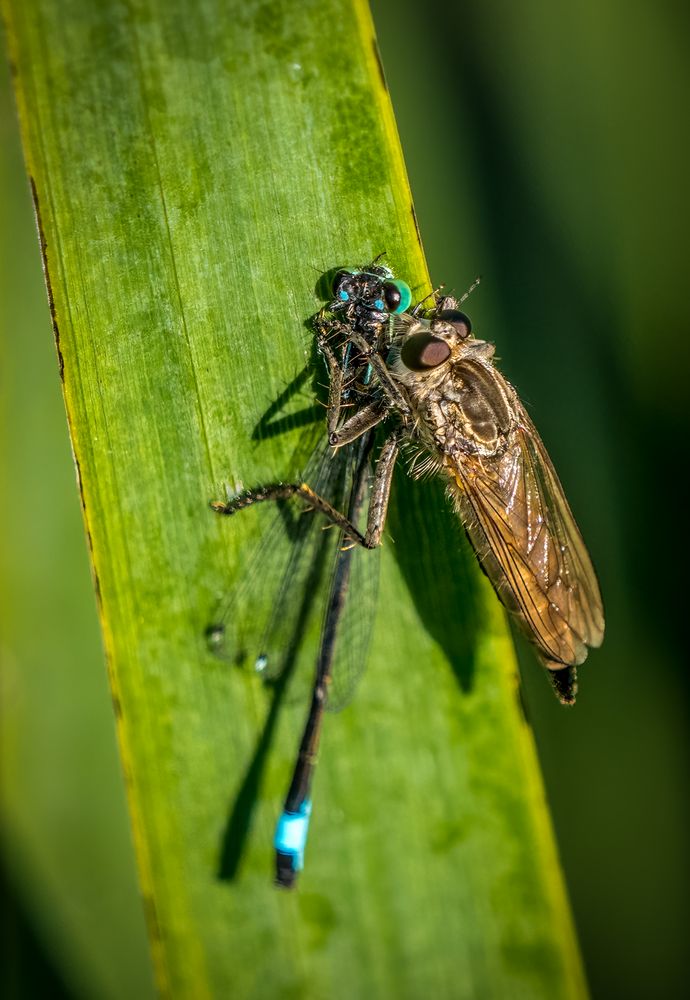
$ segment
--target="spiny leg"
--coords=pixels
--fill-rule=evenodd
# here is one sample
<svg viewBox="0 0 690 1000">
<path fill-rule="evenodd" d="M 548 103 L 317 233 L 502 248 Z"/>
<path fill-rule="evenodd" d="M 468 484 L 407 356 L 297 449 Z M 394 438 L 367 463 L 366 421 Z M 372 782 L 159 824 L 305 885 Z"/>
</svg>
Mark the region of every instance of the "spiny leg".
<svg viewBox="0 0 690 1000">
<path fill-rule="evenodd" d="M 389 436 L 384 443 L 378 457 L 375 468 L 367 514 L 367 527 L 365 537 L 366 548 L 376 548 L 380 543 L 386 520 L 388 510 L 392 480 L 395 464 L 399 454 L 400 443 L 403 433 L 402 428 L 397 428 Z"/>
<path fill-rule="evenodd" d="M 339 363 L 329 341 L 330 336 L 336 331 L 341 332 L 349 330 L 338 321 L 327 320 L 323 309 L 314 321 L 318 348 L 325 360 L 328 369 L 329 383 L 329 388 L 327 408 L 327 425 L 329 436 L 335 433 L 340 419 L 343 391 L 344 369 L 343 365 Z"/>
<path fill-rule="evenodd" d="M 330 320 L 326 318 L 325 310 L 321 310 L 314 322 L 318 346 L 327 365 L 329 378 L 329 390 L 327 408 L 327 426 L 329 441 L 332 446 L 341 446 L 353 442 L 367 431 L 373 429 L 385 416 L 391 405 L 387 393 L 384 400 L 379 399 L 358 409 L 354 415 L 340 423 L 345 389 L 345 376 L 348 370 L 348 348 L 351 344 L 361 350 L 361 346 L 353 344 L 351 327 L 337 320 Z M 343 338 L 346 348 L 343 352 L 343 359 L 339 361 L 329 341 L 337 333 Z M 374 349 L 363 336 L 361 341 L 366 347 L 364 352 L 369 367 L 374 368 L 371 362 L 371 356 Z"/>
<path fill-rule="evenodd" d="M 372 430 L 385 419 L 391 408 L 389 401 L 385 399 L 379 399 L 359 409 L 336 429 L 329 433 L 329 442 L 335 449 L 352 443 L 368 431 Z"/>
<path fill-rule="evenodd" d="M 306 501 L 310 507 L 322 513 L 354 543 L 367 547 L 365 537 L 347 517 L 335 509 L 327 500 L 316 493 L 305 483 L 277 483 L 246 490 L 237 496 L 225 501 L 215 501 L 210 504 L 212 510 L 221 515 L 230 516 L 255 504 L 267 501 L 276 501 L 297 496 Z"/>
<path fill-rule="evenodd" d="M 411 416 L 411 408 L 408 400 L 403 391 L 392 376 L 380 354 L 373 350 L 362 335 L 354 331 L 350 331 L 348 335 L 350 340 L 367 359 L 376 373 L 380 387 L 392 405 L 403 419 Z"/>
<path fill-rule="evenodd" d="M 338 511 L 327 500 L 316 493 L 305 483 L 275 483 L 247 490 L 237 496 L 224 501 L 214 501 L 210 505 L 215 512 L 224 516 L 230 516 L 257 503 L 286 499 L 297 496 L 304 500 L 309 506 L 323 514 L 329 521 L 340 529 L 350 541 L 368 549 L 376 548 L 380 543 L 387 513 L 393 471 L 399 452 L 402 429 L 396 428 L 385 441 L 376 462 L 368 511 L 366 532 L 362 533 L 353 522 L 352 518 Z"/>
</svg>

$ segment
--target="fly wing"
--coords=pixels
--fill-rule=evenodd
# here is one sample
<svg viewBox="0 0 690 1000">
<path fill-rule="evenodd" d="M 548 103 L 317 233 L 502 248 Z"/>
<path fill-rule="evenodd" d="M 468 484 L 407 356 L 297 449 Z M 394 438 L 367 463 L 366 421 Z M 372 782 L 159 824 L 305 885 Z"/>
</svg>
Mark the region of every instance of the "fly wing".
<svg viewBox="0 0 690 1000">
<path fill-rule="evenodd" d="M 458 459 L 445 458 L 446 468 L 454 483 L 453 493 L 471 541 L 486 572 L 505 605 L 518 616 L 530 640 L 552 667 L 579 665 L 587 657 L 587 648 L 600 646 L 604 632 L 603 606 L 594 569 L 548 454 L 526 412 L 515 398 L 517 421 L 508 449 L 500 456 L 461 455 Z"/>
</svg>

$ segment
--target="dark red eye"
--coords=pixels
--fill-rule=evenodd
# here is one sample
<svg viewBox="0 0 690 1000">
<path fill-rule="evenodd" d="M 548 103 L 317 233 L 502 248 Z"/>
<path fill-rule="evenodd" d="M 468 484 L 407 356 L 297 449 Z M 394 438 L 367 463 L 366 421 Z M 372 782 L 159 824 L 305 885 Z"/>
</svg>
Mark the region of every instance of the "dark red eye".
<svg viewBox="0 0 690 1000">
<path fill-rule="evenodd" d="M 413 334 L 406 340 L 401 349 L 401 360 L 405 366 L 412 371 L 420 372 L 435 368 L 447 360 L 451 352 L 449 345 L 444 341 L 425 331 Z"/>
<path fill-rule="evenodd" d="M 401 299 L 401 293 L 397 286 L 392 282 L 386 282 L 383 286 L 383 293 L 386 306 L 390 312 L 395 312 L 399 307 Z"/>
<path fill-rule="evenodd" d="M 472 326 L 471 321 L 467 315 L 461 311 L 456 309 L 442 309 L 435 313 L 434 319 L 440 320 L 453 326 L 458 334 L 464 339 L 469 336 L 472 330 Z"/>
<path fill-rule="evenodd" d="M 412 294 L 408 284 L 399 279 L 394 279 L 383 283 L 383 293 L 386 306 L 389 312 L 399 314 L 404 312 L 409 308 L 412 298 Z"/>
</svg>

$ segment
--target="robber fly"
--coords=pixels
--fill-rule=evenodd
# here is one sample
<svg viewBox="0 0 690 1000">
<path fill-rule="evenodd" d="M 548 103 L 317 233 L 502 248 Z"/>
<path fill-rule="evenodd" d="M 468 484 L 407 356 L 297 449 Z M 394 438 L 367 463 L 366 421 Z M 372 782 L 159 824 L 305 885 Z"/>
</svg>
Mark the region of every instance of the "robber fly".
<svg viewBox="0 0 690 1000">
<path fill-rule="evenodd" d="M 366 532 L 361 533 L 339 522 L 349 538 L 368 549 L 380 543 L 386 507 L 376 507 L 376 498 L 386 495 L 401 440 L 411 444 L 417 454 L 412 464 L 413 476 L 437 472 L 446 478 L 449 496 L 461 518 L 480 563 L 499 596 L 535 648 L 562 703 L 573 704 L 577 693 L 577 667 L 585 660 L 589 647 L 599 647 L 604 635 L 603 605 L 594 569 L 549 456 L 517 393 L 493 364 L 494 346 L 473 336 L 471 322 L 452 296 L 444 296 L 426 313 L 420 309 L 395 317 L 380 390 L 399 421 L 383 446 L 375 474 Z M 356 330 L 349 338 L 364 357 L 367 346 Z M 330 440 L 334 447 L 341 446 L 336 434 Z M 395 394 L 389 391 L 389 379 L 395 384 Z"/>
<path fill-rule="evenodd" d="M 390 316 L 404 311 L 411 303 L 411 291 L 405 282 L 395 279 L 389 269 L 376 260 L 367 266 L 336 271 L 332 277 L 330 303 L 313 319 L 317 345 L 329 372 L 327 419 L 329 442 L 351 447 L 334 453 L 335 461 L 314 463 L 330 495 L 337 494 L 346 513 L 342 514 L 306 485 L 272 484 L 211 505 L 216 512 L 227 516 L 262 500 L 281 500 L 298 495 L 336 524 L 357 525 L 370 484 L 375 431 L 390 408 L 389 396 L 395 396 L 396 386 L 382 362 L 390 345 Z M 332 679 L 336 649 L 352 568 L 354 545 L 341 535 L 332 571 L 309 711 L 290 785 L 276 831 L 276 883 L 291 888 L 302 866 L 311 809 L 311 789 L 324 712 Z M 206 632 L 213 647 L 222 639 L 223 628 L 214 624 Z M 256 661 L 262 670 L 269 668 L 269 657 L 261 651 Z M 305 525 L 300 540 L 306 546 L 310 525 Z M 359 348 L 350 340 L 353 332 L 361 339 Z M 383 451 L 377 462 L 387 462 Z M 385 507 L 388 494 L 378 502 Z"/>
<path fill-rule="evenodd" d="M 459 514 L 482 567 L 499 596 L 535 648 L 561 702 L 573 704 L 577 690 L 576 667 L 585 660 L 589 647 L 599 647 L 604 635 L 603 605 L 594 569 L 552 463 L 533 424 L 514 389 L 493 364 L 494 346 L 473 336 L 469 318 L 459 310 L 456 300 L 446 295 L 426 317 L 407 314 L 396 319 L 394 343 L 386 364 L 411 408 L 404 421 L 405 432 L 422 457 L 415 474 L 435 470 L 447 479 L 449 496 Z"/>
</svg>

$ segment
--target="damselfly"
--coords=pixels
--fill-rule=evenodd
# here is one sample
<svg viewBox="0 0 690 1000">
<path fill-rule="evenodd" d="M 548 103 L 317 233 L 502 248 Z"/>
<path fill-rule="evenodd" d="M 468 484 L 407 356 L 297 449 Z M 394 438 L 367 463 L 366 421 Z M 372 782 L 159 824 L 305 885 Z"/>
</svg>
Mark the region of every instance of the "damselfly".
<svg viewBox="0 0 690 1000">
<path fill-rule="evenodd" d="M 297 495 L 337 526 L 357 524 L 370 486 L 375 430 L 391 407 L 387 398 L 397 392 L 384 364 L 390 334 L 389 317 L 410 307 L 410 288 L 376 260 L 366 267 L 339 270 L 332 275 L 332 302 L 314 318 L 317 345 L 330 375 L 327 414 L 328 440 L 339 447 L 327 457 L 318 452 L 309 465 L 318 487 L 329 490 L 329 502 L 307 485 L 272 484 L 211 505 L 215 511 L 227 515 L 264 500 L 281 501 Z M 334 555 L 332 537 L 318 544 L 314 538 L 312 514 L 297 526 L 293 555 L 284 577 L 255 663 L 261 671 L 283 670 L 292 641 L 285 626 L 286 589 L 299 590 L 299 580 L 307 580 L 308 557 L 330 565 L 331 575 L 309 711 L 294 771 L 275 836 L 277 884 L 290 887 L 301 870 L 311 808 L 311 788 L 324 710 L 329 697 L 339 633 L 344 629 L 345 600 L 353 570 L 354 543 L 339 531 Z M 222 627 L 215 625 L 208 631 L 213 644 L 222 642 Z M 386 508 L 390 481 L 385 494 L 369 501 Z M 358 646 L 360 662 L 366 652 L 366 637 Z M 304 588 L 307 601 L 312 598 L 314 581 Z M 354 331 L 361 339 L 359 348 L 350 339 Z M 378 456 L 378 464 L 386 462 L 386 449 Z M 398 449 L 386 448 L 392 459 Z"/>
</svg>

